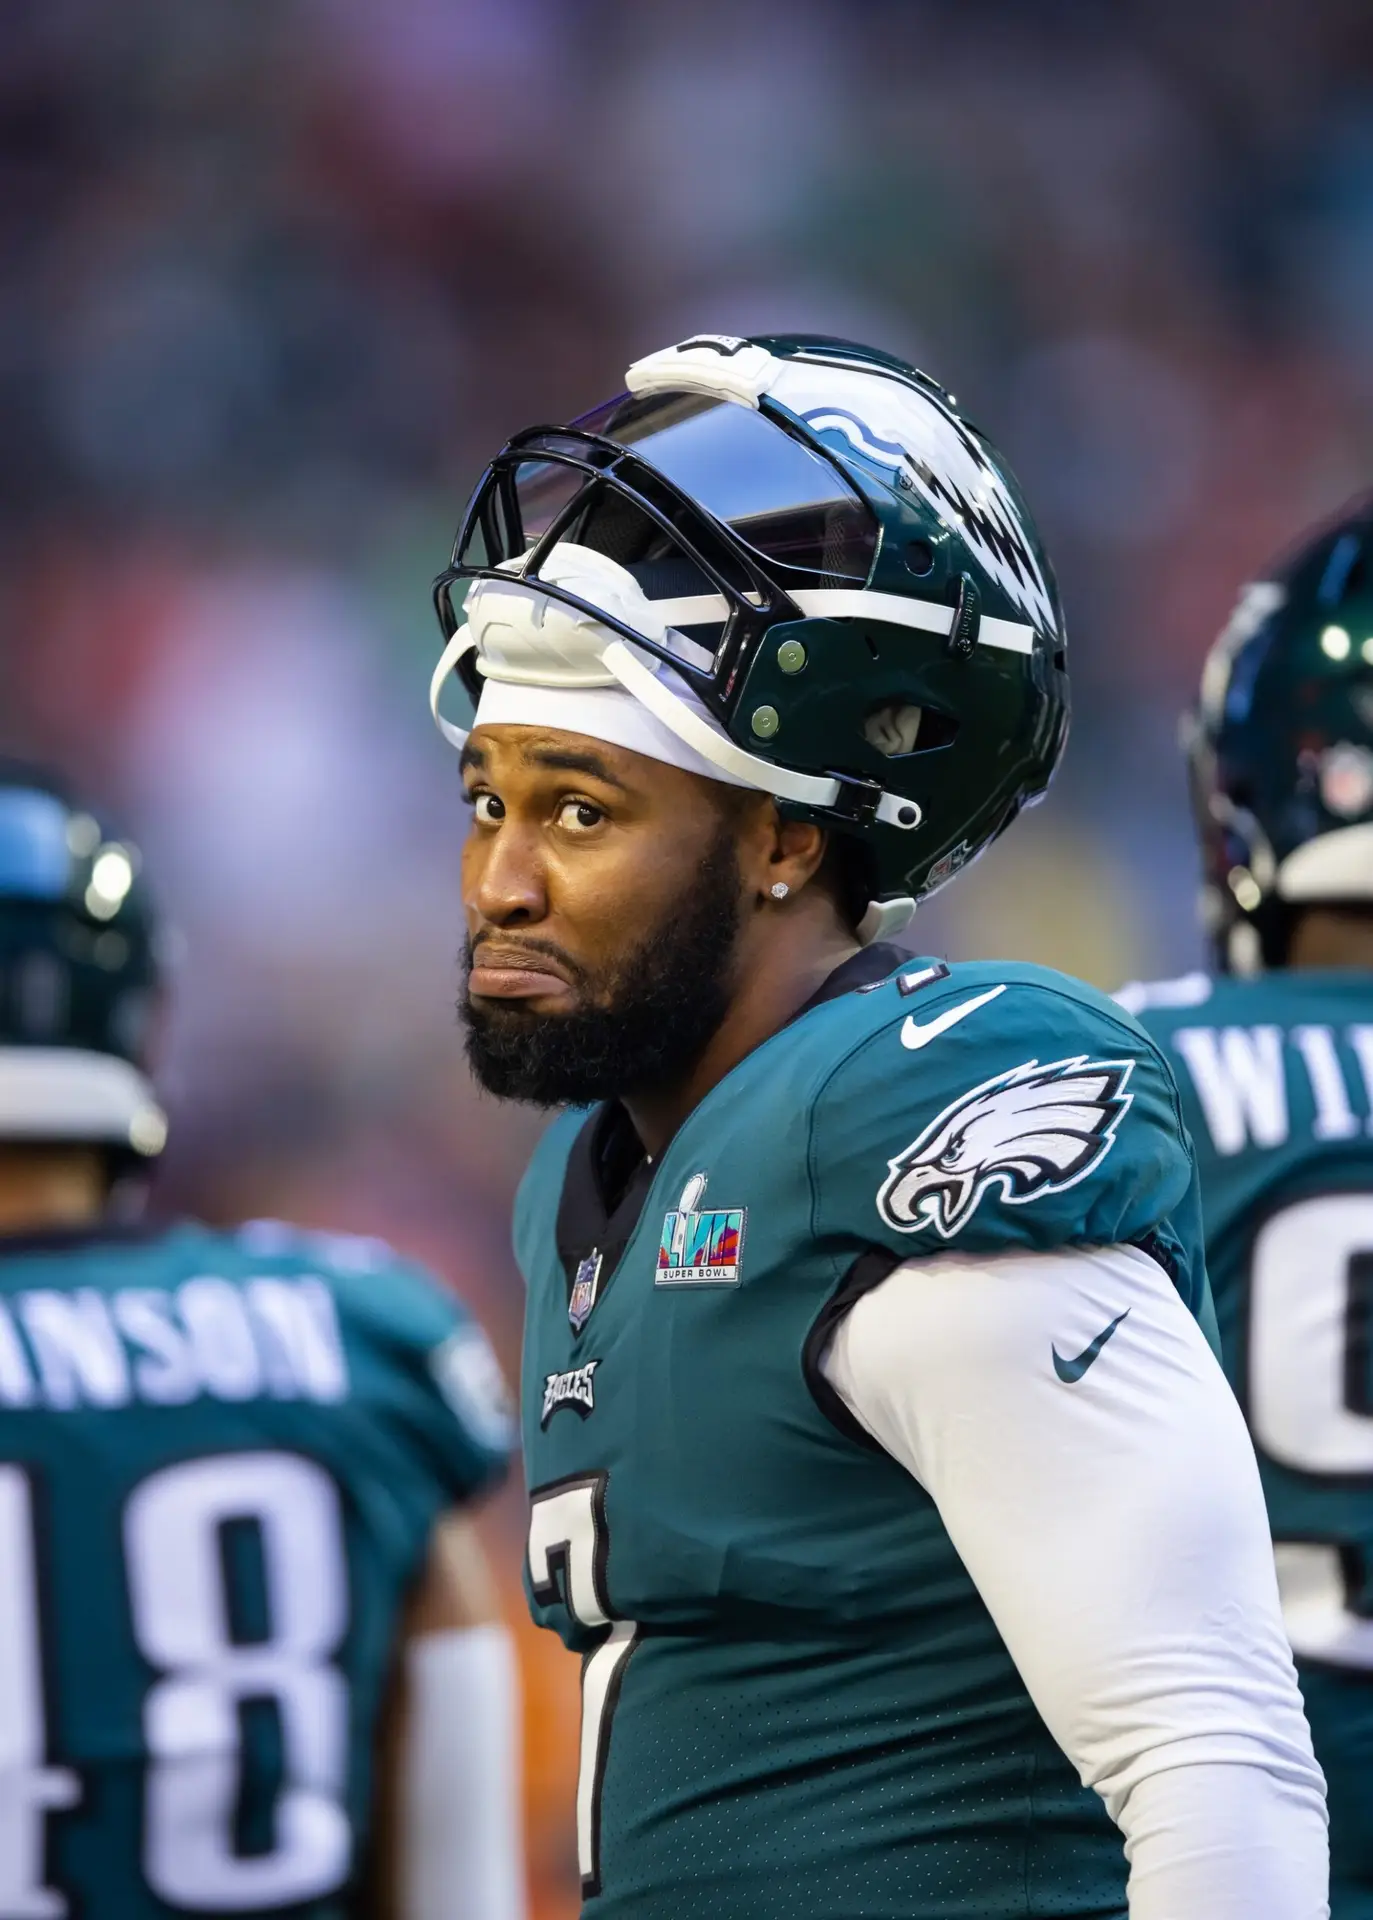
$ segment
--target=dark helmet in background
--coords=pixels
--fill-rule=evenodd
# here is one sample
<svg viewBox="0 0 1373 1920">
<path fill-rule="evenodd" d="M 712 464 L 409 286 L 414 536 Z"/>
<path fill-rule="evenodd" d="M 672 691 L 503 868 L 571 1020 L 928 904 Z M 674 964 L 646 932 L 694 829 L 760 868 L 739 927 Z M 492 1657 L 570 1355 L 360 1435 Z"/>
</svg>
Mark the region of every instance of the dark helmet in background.
<svg viewBox="0 0 1373 1920">
<path fill-rule="evenodd" d="M 1313 904 L 1359 904 L 1373 909 L 1373 502 L 1373 497 L 1359 501 L 1301 544 L 1262 580 L 1247 586 L 1205 663 L 1198 706 L 1183 724 L 1203 863 L 1203 921 L 1222 969 L 1246 973 L 1284 964 L 1295 914 Z"/>
<path fill-rule="evenodd" d="M 1047 786 L 1067 736 L 1068 694 L 1063 623 L 1051 568 L 1016 483 L 997 451 L 940 386 L 900 359 L 846 341 L 810 336 L 699 336 L 637 362 L 627 373 L 628 392 L 566 427 L 528 429 L 508 442 L 479 482 L 434 595 L 447 645 L 434 676 L 432 703 L 453 670 L 474 704 L 488 683 L 627 690 L 723 777 L 772 794 L 787 812 L 817 822 L 849 842 L 857 865 L 865 940 L 900 929 L 917 904 L 983 850 Z"/>
<path fill-rule="evenodd" d="M 154 927 L 136 848 L 73 798 L 53 774 L 0 757 L 0 1142 L 68 1143 L 103 1147 L 120 1163 L 151 1161 L 162 1149 L 168 1128 L 146 1074 L 146 1056 L 157 991 Z"/>
</svg>

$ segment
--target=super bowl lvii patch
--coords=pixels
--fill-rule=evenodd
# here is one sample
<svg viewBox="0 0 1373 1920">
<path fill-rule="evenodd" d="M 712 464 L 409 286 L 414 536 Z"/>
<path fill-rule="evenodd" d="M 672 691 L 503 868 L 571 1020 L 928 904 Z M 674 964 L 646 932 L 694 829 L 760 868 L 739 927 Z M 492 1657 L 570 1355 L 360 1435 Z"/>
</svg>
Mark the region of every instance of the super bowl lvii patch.
<svg viewBox="0 0 1373 1920">
<path fill-rule="evenodd" d="M 738 1283 L 747 1213 L 747 1208 L 701 1209 L 699 1203 L 704 1196 L 707 1176 L 697 1173 L 687 1183 L 677 1207 L 665 1215 L 658 1254 L 655 1284 L 659 1286 L 690 1285 L 732 1285 Z"/>
</svg>

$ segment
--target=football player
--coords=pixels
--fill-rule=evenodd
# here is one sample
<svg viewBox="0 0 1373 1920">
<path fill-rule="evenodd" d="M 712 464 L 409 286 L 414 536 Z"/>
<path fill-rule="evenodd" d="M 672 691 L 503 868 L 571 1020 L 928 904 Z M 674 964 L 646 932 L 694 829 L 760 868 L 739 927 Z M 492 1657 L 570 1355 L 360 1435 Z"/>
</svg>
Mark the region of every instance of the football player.
<svg viewBox="0 0 1373 1920">
<path fill-rule="evenodd" d="M 478 703 L 470 734 L 452 722 L 475 818 L 464 856 L 470 1061 L 492 1093 L 574 1110 L 545 1134 L 518 1199 L 516 1245 L 528 1285 L 523 1427 L 532 1506 L 526 1572 L 534 1612 L 585 1658 L 577 1828 L 587 1915 L 599 1920 L 918 1920 L 1130 1913 L 1137 1920 L 1315 1920 L 1327 1910 L 1324 1800 L 1282 1626 L 1258 1474 L 1242 1419 L 1212 1351 L 1193 1163 L 1167 1064 L 1139 1026 L 1107 998 L 1042 968 L 915 958 L 888 943 L 924 896 L 980 852 L 1049 781 L 1068 719 L 1063 630 L 1053 579 L 1023 501 L 998 454 L 941 389 L 898 359 L 832 339 L 703 337 L 635 363 L 624 395 L 570 426 L 517 435 L 481 481 L 437 595 L 448 643 L 434 675 L 435 705 L 452 668 Z"/>
<path fill-rule="evenodd" d="M 146 1178 L 167 1132 L 143 1059 L 157 989 L 153 930 L 136 852 L 43 773 L 0 762 L 0 1914 L 7 1920 L 134 1920 L 185 1913 L 338 1916 L 363 1910 L 404 1920 L 516 1920 L 524 1912 L 515 1818 L 513 1664 L 466 1508 L 504 1470 L 511 1435 L 496 1361 L 480 1330 L 435 1283 L 378 1244 L 261 1223 L 227 1235 L 189 1224 L 156 1231 L 110 1212 L 111 1192 Z"/>
<path fill-rule="evenodd" d="M 1207 1253 L 1226 1363 L 1258 1450 L 1274 1535 L 1285 1617 L 1331 1802 L 1332 1910 L 1339 1920 L 1373 1917 L 1373 1348 L 1369 1341 L 1373 1301 L 1373 501 L 1360 502 L 1246 591 L 1204 666 L 1199 705 L 1186 731 L 1205 879 L 1203 905 L 1217 970 L 1122 993 L 1170 1056 L 1201 1170 Z"/>
</svg>

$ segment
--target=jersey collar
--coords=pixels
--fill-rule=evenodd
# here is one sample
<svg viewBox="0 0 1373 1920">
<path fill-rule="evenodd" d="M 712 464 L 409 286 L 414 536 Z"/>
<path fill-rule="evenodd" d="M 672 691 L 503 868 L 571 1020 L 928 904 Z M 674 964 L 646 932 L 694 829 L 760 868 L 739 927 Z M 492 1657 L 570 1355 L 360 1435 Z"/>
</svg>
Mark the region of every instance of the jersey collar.
<svg viewBox="0 0 1373 1920">
<path fill-rule="evenodd" d="M 606 1280 L 613 1274 L 640 1219 L 654 1173 L 621 1103 L 611 1100 L 594 1109 L 578 1133 L 567 1162 L 556 1222 L 556 1245 L 570 1295 L 579 1267 L 590 1255 L 599 1254 Z M 843 961 L 792 1017 L 791 1024 L 819 1006 L 865 986 L 878 984 L 911 958 L 906 951 L 888 943 L 876 943 Z"/>
</svg>

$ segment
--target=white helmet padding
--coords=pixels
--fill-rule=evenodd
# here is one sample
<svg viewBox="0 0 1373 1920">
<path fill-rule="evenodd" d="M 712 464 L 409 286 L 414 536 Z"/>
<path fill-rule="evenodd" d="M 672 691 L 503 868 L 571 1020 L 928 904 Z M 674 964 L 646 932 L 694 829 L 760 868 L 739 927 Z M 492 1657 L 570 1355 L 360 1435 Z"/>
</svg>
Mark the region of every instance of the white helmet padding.
<svg viewBox="0 0 1373 1920">
<path fill-rule="evenodd" d="M 1373 823 L 1363 823 L 1325 833 L 1297 847 L 1278 864 L 1275 889 L 1278 898 L 1293 905 L 1373 899 Z"/>
<path fill-rule="evenodd" d="M 162 1150 L 167 1134 L 167 1120 L 148 1081 L 129 1063 L 114 1056 L 76 1048 L 0 1048 L 0 1142 L 109 1145 L 152 1158 Z"/>
<path fill-rule="evenodd" d="M 778 767 L 734 745 L 684 681 L 653 656 L 632 647 L 599 620 L 546 595 L 518 576 L 519 562 L 505 563 L 511 580 L 476 580 L 464 602 L 465 623 L 443 654 L 430 687 L 434 714 L 444 678 L 460 654 L 475 646 L 478 670 L 487 682 L 474 724 L 545 724 L 598 737 L 708 778 L 819 806 L 832 805 L 840 792 L 838 781 Z M 674 602 L 650 600 L 629 570 L 598 551 L 564 541 L 556 544 L 541 565 L 543 576 L 662 644 L 670 644 L 690 664 L 708 663 L 710 655 L 668 625 Z M 466 734 L 439 720 L 447 738 L 462 741 Z M 599 702 L 577 697 L 593 691 L 602 694 Z"/>
</svg>

